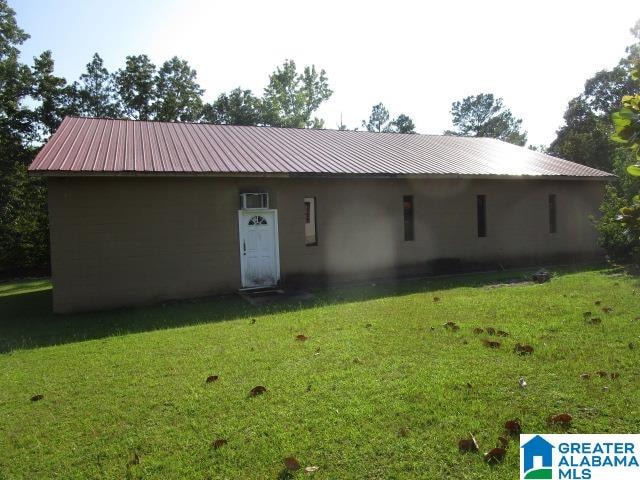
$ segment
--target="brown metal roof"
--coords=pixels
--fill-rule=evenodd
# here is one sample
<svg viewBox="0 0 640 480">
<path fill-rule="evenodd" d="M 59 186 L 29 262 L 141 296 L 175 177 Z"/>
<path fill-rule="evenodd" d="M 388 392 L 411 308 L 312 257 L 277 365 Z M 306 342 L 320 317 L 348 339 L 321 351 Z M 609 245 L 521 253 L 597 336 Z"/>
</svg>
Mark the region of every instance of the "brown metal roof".
<svg viewBox="0 0 640 480">
<path fill-rule="evenodd" d="M 30 165 L 31 172 L 53 175 L 80 174 L 143 174 L 284 175 L 465 176 L 510 176 L 610 178 L 611 174 L 494 139 L 432 135 L 375 133 L 346 131 L 237 126 L 67 117 Z"/>
</svg>

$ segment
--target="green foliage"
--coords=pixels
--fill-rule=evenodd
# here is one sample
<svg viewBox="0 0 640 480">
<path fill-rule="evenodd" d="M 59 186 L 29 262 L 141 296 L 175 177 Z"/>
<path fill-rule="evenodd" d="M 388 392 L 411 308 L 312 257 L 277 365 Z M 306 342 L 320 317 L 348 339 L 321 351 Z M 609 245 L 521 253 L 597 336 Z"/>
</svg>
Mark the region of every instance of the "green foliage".
<svg viewBox="0 0 640 480">
<path fill-rule="evenodd" d="M 0 176 L 10 168 L 13 162 L 12 158 L 21 151 L 24 138 L 29 138 L 32 133 L 32 115 L 30 111 L 24 104 L 25 98 L 32 92 L 32 77 L 30 68 L 19 61 L 19 46 L 30 37 L 23 30 L 19 28 L 15 20 L 15 12 L 10 8 L 5 0 L 0 0 Z"/>
<path fill-rule="evenodd" d="M 103 60 L 96 52 L 91 61 L 86 66 L 86 72 L 81 75 L 79 84 L 76 87 L 79 105 L 79 113 L 86 116 L 114 118 L 120 117 L 122 112 L 116 97 L 116 86 L 113 77 L 104 66 Z"/>
<path fill-rule="evenodd" d="M 610 139 L 611 129 L 610 121 L 607 115 L 596 113 L 590 106 L 586 99 L 582 97 L 577 97 L 570 102 L 564 116 L 565 125 L 558 130 L 556 139 L 550 145 L 550 153 L 565 159 L 606 171 L 612 171 L 612 161 L 616 148 Z"/>
<path fill-rule="evenodd" d="M 236 125 L 257 125 L 261 123 L 262 116 L 260 99 L 254 96 L 250 90 L 243 90 L 239 87 L 226 94 L 222 93 L 212 104 L 206 104 L 203 108 L 203 117 L 204 121 L 217 124 Z"/>
<path fill-rule="evenodd" d="M 408 116 L 404 114 L 401 114 L 391 122 L 391 131 L 398 133 L 415 133 L 415 125 L 412 119 Z"/>
<path fill-rule="evenodd" d="M 556 138 L 550 145 L 549 153 L 563 158 L 606 171 L 612 171 L 616 152 L 621 147 L 610 138 L 613 131 L 611 121 L 611 114 L 619 109 L 621 100 L 625 95 L 629 95 L 636 91 L 637 83 L 632 77 L 632 69 L 640 51 L 640 31 L 636 28 L 640 21 L 632 31 L 638 41 L 626 49 L 627 54 L 612 70 L 602 70 L 586 81 L 583 93 L 570 101 L 564 116 L 565 124 L 558 130 Z"/>
<path fill-rule="evenodd" d="M 188 61 L 173 57 L 162 65 L 156 76 L 155 101 L 153 105 L 154 119 L 162 121 L 196 121 L 200 119 L 203 105 L 201 97 L 204 92 L 197 82 L 197 72 L 189 66 Z"/>
<path fill-rule="evenodd" d="M 637 162 L 640 163 L 640 94 L 635 95 L 627 95 L 622 98 L 622 107 L 619 111 L 612 113 L 612 119 L 615 131 L 611 138 L 616 142 L 624 144 L 635 154 Z M 632 165 L 628 170 L 631 175 L 640 176 L 640 165 Z"/>
<path fill-rule="evenodd" d="M 415 133 L 415 125 L 412 119 L 405 114 L 401 114 L 397 117 L 390 120 L 390 116 L 388 111 L 384 104 L 380 103 L 373 106 L 373 107 L 368 121 L 362 120 L 362 125 L 368 132 L 403 133 Z"/>
<path fill-rule="evenodd" d="M 54 74 L 54 62 L 51 51 L 46 51 L 34 59 L 33 76 L 33 92 L 32 97 L 39 102 L 38 106 L 34 109 L 35 119 L 39 127 L 40 140 L 44 140 L 55 131 L 66 115 L 77 113 L 75 103 L 76 94 L 73 86 L 68 86 L 65 79 Z"/>
<path fill-rule="evenodd" d="M 610 186 L 607 190 L 607 194 L 601 208 L 602 215 L 597 224 L 600 235 L 600 243 L 614 259 L 640 261 L 640 197 L 639 193 L 640 185 L 635 177 L 640 176 L 640 111 L 640 95 L 625 95 L 622 99 L 620 110 L 611 114 L 614 130 L 611 139 L 625 147 L 619 149 L 614 157 L 613 165 L 616 173 L 620 179 L 616 187 Z M 636 80 L 638 75 L 634 71 L 632 78 Z M 632 175 L 631 180 L 625 173 Z"/>
<path fill-rule="evenodd" d="M 387 132 L 389 129 L 389 113 L 385 106 L 381 103 L 380 103 L 373 106 L 370 116 L 368 121 L 363 120 L 362 125 L 367 131 L 372 132 Z"/>
<path fill-rule="evenodd" d="M 114 76 L 115 87 L 126 116 L 138 120 L 150 120 L 153 116 L 154 104 L 156 97 L 156 86 L 155 81 L 156 67 L 150 60 L 147 55 L 138 55 L 136 56 L 127 56 L 124 68 L 117 71 Z"/>
<path fill-rule="evenodd" d="M 302 73 L 297 72 L 296 65 L 293 60 L 287 60 L 269 76 L 269 83 L 265 89 L 262 101 L 262 121 L 267 125 L 282 127 L 307 128 L 323 128 L 323 120 L 312 116 L 322 103 L 329 98 L 333 93 L 329 86 L 325 70 L 317 71 L 315 65 L 305 67 Z"/>
<path fill-rule="evenodd" d="M 48 264 L 47 240 L 46 216 L 42 203 L 46 193 L 42 187 L 26 176 L 26 166 L 33 156 L 33 152 L 28 148 L 28 144 L 36 139 L 37 127 L 40 115 L 44 112 L 38 104 L 35 113 L 26 102 L 41 92 L 45 81 L 42 70 L 33 75 L 30 68 L 19 61 L 19 47 L 29 36 L 16 25 L 15 13 L 7 4 L 6 0 L 0 0 L 0 273 L 16 267 L 29 268 Z M 44 55 L 42 61 L 46 64 L 50 56 Z"/>
<path fill-rule="evenodd" d="M 16 273 L 27 270 L 46 272 L 49 264 L 49 249 L 47 203 L 47 193 L 44 179 L 29 177 L 25 162 L 16 162 L 11 170 L 6 174 L 0 187 L 3 193 L 3 200 L 0 204 L 0 272 L 9 273 Z"/>
<path fill-rule="evenodd" d="M 482 94 L 466 97 L 461 101 L 457 101 L 452 104 L 452 122 L 456 129 L 451 131 L 446 131 L 445 134 L 465 136 L 498 138 L 507 142 L 522 146 L 526 144 L 527 138 L 526 132 L 521 132 L 522 119 L 515 118 L 509 109 L 504 106 L 502 98 L 495 98 L 493 94 Z"/>
<path fill-rule="evenodd" d="M 294 455 L 304 466 L 319 465 L 317 474 L 295 473 L 295 479 L 518 479 L 519 453 L 517 438 L 511 442 L 503 463 L 492 467 L 483 462 L 482 453 L 495 446 L 505 421 L 518 418 L 527 432 L 560 432 L 547 423 L 548 416 L 566 411 L 572 415 L 574 432 L 633 433 L 640 431 L 638 351 L 627 346 L 638 343 L 638 280 L 609 269 L 560 274 L 544 285 L 516 284 L 530 272 L 509 272 L 452 279 L 407 281 L 313 292 L 316 299 L 255 307 L 235 296 L 107 312 L 70 315 L 51 315 L 51 291 L 41 282 L 0 284 L 0 379 L 0 414 L 2 419 L 0 479 L 124 479 L 276 479 L 283 468 L 282 458 Z M 491 326 L 509 333 L 498 349 L 487 349 L 472 328 Z M 480 454 L 459 454 L 457 443 L 472 431 L 480 444 Z M 522 357 L 512 352 L 516 343 L 532 344 L 534 354 Z M 602 325 L 586 325 L 581 312 L 589 310 L 602 319 Z M 259 384 L 268 388 L 264 395 L 248 399 L 248 391 Z M 597 377 L 596 371 L 619 372 L 619 379 Z M 597 299 L 614 310 L 605 315 L 593 304 Z M 461 328 L 455 333 L 443 327 L 444 322 L 456 322 Z M 217 450 L 210 445 L 216 437 L 228 442 Z M 219 375 L 218 382 L 204 383 L 208 375 Z M 519 377 L 526 378 L 528 388 L 518 386 Z M 39 402 L 28 401 L 36 393 L 44 396 Z M 309 338 L 303 342 L 294 339 L 299 333 Z M 585 372 L 592 374 L 589 380 L 579 378 Z"/>
<path fill-rule="evenodd" d="M 628 200 L 622 196 L 614 186 L 608 185 L 606 188 L 604 201 L 600 207 L 601 216 L 596 223 L 599 234 L 598 243 L 604 249 L 612 260 L 624 262 L 636 258 L 640 252 L 640 244 L 620 222 L 621 210 L 628 204 Z"/>
</svg>

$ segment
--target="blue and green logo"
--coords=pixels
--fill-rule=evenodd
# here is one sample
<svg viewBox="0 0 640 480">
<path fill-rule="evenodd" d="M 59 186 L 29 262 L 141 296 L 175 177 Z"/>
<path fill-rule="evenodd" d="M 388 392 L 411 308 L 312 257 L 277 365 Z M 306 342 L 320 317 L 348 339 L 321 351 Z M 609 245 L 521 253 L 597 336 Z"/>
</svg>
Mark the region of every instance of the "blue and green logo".
<svg viewBox="0 0 640 480">
<path fill-rule="evenodd" d="M 553 452 L 554 446 L 542 437 L 537 435 L 521 446 L 523 450 L 521 458 L 524 472 L 524 479 L 542 479 L 551 480 L 553 477 Z"/>
</svg>

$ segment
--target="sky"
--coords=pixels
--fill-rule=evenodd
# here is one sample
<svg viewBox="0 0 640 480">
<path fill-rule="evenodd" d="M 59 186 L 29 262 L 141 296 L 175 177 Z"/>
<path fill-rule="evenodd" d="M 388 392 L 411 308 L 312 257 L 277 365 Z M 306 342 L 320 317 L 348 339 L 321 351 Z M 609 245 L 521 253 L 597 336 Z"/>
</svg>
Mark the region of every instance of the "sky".
<svg viewBox="0 0 640 480">
<path fill-rule="evenodd" d="M 403 113 L 414 119 L 418 133 L 439 134 L 451 127 L 451 103 L 471 94 L 493 93 L 501 98 L 517 117 L 522 118 L 531 145 L 548 144 L 554 139 L 568 101 L 581 92 L 585 81 L 597 71 L 613 67 L 633 40 L 629 30 L 640 17 L 640 1 L 509 0 L 407 1 L 338 1 L 162 0 L 7 0 L 16 12 L 19 25 L 32 36 L 22 47 L 22 60 L 31 64 L 32 58 L 47 49 L 53 51 L 57 74 L 75 81 L 95 51 L 101 55 L 110 72 L 123 66 L 126 55 L 146 53 L 157 65 L 177 54 L 195 68 L 207 102 L 239 85 L 260 95 L 272 71 L 286 59 L 294 59 L 299 68 L 313 64 L 326 70 L 333 95 L 318 111 L 327 128 L 336 128 L 341 119 L 350 128 L 359 127 L 375 103 L 384 102 L 393 117 Z"/>
</svg>

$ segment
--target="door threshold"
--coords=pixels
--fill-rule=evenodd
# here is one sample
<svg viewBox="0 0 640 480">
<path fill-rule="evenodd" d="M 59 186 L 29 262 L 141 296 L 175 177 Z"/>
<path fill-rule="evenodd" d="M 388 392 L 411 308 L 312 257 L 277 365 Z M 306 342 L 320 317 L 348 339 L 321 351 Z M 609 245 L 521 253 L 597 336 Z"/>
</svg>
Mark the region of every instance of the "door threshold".
<svg viewBox="0 0 640 480">
<path fill-rule="evenodd" d="M 238 289 L 238 293 L 252 293 L 256 294 L 263 293 L 284 293 L 284 291 L 276 285 L 270 286 L 249 287 L 245 287 Z"/>
</svg>

